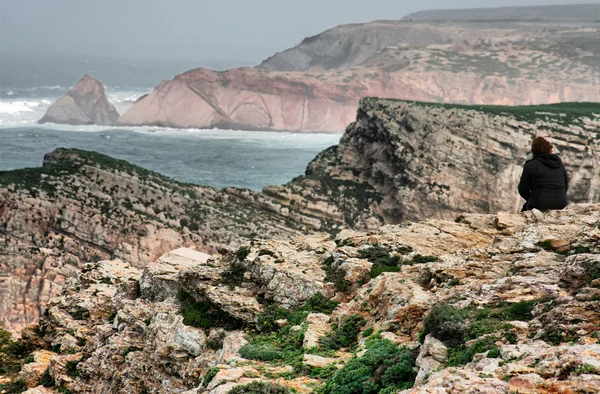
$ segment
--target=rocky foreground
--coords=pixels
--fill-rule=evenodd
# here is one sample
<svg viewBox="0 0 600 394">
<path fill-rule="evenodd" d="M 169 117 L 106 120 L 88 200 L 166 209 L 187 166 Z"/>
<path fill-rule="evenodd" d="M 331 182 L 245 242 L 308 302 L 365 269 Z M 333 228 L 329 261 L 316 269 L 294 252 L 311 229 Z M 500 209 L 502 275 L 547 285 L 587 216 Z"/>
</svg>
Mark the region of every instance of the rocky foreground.
<svg viewBox="0 0 600 394">
<path fill-rule="evenodd" d="M 451 221 L 432 220 L 386 227 L 368 233 L 343 231 L 335 237 L 324 235 L 301 236 L 289 241 L 253 241 L 235 251 L 208 256 L 184 249 L 165 254 L 142 270 L 123 260 L 89 262 L 69 279 L 62 293 L 50 302 L 39 324 L 28 327 L 19 343 L 0 339 L 1 392 L 54 393 L 286 393 L 290 392 L 355 393 L 600 393 L 600 205 L 572 205 L 563 211 L 488 215 L 464 214 Z"/>
<path fill-rule="evenodd" d="M 224 128 L 255 130 L 342 132 L 353 119 L 359 102 L 364 97 L 386 97 L 410 100 L 468 104 L 513 105 L 543 104 L 572 101 L 600 101 L 600 28 L 597 22 L 600 8 L 598 4 L 480 10 L 459 10 L 461 18 L 448 11 L 423 12 L 400 21 L 377 21 L 360 24 L 341 25 L 305 39 L 297 46 L 273 55 L 256 67 L 217 71 L 202 69 L 191 70 L 161 83 L 148 95 L 142 98 L 119 119 L 119 124 L 131 126 L 152 125 L 173 127 Z"/>
<path fill-rule="evenodd" d="M 120 115 L 112 103 L 107 99 L 103 84 L 99 81 L 87 75 L 81 78 L 66 95 L 58 100 L 49 107 L 46 115 L 37 123 L 51 123 L 75 125 L 115 125 Z"/>
</svg>

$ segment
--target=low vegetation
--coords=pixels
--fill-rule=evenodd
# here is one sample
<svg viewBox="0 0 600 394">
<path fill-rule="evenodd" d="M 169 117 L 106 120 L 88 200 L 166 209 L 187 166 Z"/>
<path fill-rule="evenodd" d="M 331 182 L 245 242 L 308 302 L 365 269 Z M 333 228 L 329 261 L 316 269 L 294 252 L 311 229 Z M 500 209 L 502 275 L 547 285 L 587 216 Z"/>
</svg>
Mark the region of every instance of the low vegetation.
<svg viewBox="0 0 600 394">
<path fill-rule="evenodd" d="M 243 327 L 243 323 L 224 312 L 207 301 L 197 301 L 185 291 L 181 290 L 178 296 L 181 306 L 180 311 L 184 319 L 183 322 L 186 325 L 206 329 L 214 327 L 221 327 L 230 330 L 239 329 Z"/>
<path fill-rule="evenodd" d="M 261 381 L 255 381 L 248 384 L 244 385 L 237 386 L 231 389 L 227 394 L 290 394 L 291 390 L 283 386 L 274 383 Z"/>
<path fill-rule="evenodd" d="M 379 338 L 369 338 L 366 343 L 367 350 L 361 358 L 354 357 L 342 368 L 333 375 L 326 384 L 323 390 L 323 394 L 352 394 L 375 393 L 391 393 L 412 387 L 416 376 L 415 367 L 416 354 L 406 349 L 399 348 L 390 341 Z"/>
<path fill-rule="evenodd" d="M 438 258 L 434 256 L 425 256 L 418 254 L 416 254 L 411 257 L 404 257 L 402 256 L 413 252 L 411 248 L 407 247 L 398 248 L 397 253 L 394 253 L 387 248 L 378 244 L 376 244 L 365 249 L 359 250 L 359 253 L 361 257 L 366 259 L 373 264 L 370 274 L 370 278 L 374 278 L 385 272 L 400 272 L 402 264 L 403 265 L 426 264 L 427 263 L 438 261 Z"/>
<path fill-rule="evenodd" d="M 471 110 L 484 113 L 490 116 L 512 117 L 516 120 L 531 123 L 535 123 L 538 121 L 547 121 L 554 122 L 563 126 L 569 126 L 574 124 L 581 123 L 583 118 L 594 118 L 594 114 L 600 113 L 600 103 L 584 102 L 572 102 L 542 105 L 516 106 L 476 105 L 449 104 L 417 102 L 402 100 L 371 98 L 367 98 L 363 100 L 376 101 L 401 101 L 425 107 L 435 107 L 447 109 L 454 109 Z"/>
<path fill-rule="evenodd" d="M 475 354 L 487 352 L 487 357 L 496 358 L 500 356 L 497 344 L 502 343 L 517 344 L 518 339 L 511 321 L 531 321 L 534 317 L 534 312 L 539 305 L 543 306 L 543 310 L 547 310 L 553 306 L 553 298 L 543 298 L 535 300 L 523 301 L 508 305 L 502 303 L 492 307 L 484 308 L 477 308 L 471 307 L 463 309 L 458 309 L 449 304 L 443 303 L 434 306 L 424 320 L 424 330 L 423 335 L 429 334 L 445 343 L 449 348 L 449 359 L 446 366 L 460 366 L 472 361 Z M 542 337 L 546 342 L 553 343 L 552 339 Z"/>
<path fill-rule="evenodd" d="M 319 343 L 322 348 L 336 350 L 344 349 L 351 350 L 358 344 L 358 335 L 366 322 L 364 318 L 358 315 L 354 315 L 342 321 L 339 325 L 335 323 L 332 327 L 333 331 L 326 336 L 320 339 Z"/>
</svg>

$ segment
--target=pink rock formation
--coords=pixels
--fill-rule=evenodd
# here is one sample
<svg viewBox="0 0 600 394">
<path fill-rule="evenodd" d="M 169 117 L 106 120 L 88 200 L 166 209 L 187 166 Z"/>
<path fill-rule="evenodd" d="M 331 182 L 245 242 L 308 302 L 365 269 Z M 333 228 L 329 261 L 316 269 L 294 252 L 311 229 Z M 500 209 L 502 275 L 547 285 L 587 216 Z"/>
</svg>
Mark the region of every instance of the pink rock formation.
<svg viewBox="0 0 600 394">
<path fill-rule="evenodd" d="M 279 73 L 269 73 L 253 69 L 236 69 L 225 72 L 217 72 L 205 69 L 197 69 L 178 76 L 171 81 L 162 82 L 152 93 L 140 100 L 118 120 L 118 125 L 155 125 L 171 127 L 228 128 L 301 131 L 340 131 L 355 118 L 357 98 L 367 93 L 367 89 L 361 85 L 343 87 L 314 79 L 308 79 L 298 75 L 283 76 Z"/>
</svg>

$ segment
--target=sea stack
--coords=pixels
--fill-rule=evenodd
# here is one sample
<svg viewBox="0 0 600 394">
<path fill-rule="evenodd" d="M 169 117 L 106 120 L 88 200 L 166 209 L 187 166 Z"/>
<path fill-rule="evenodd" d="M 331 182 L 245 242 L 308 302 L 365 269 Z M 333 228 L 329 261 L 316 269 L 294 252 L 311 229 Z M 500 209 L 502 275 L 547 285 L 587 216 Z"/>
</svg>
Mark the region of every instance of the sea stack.
<svg viewBox="0 0 600 394">
<path fill-rule="evenodd" d="M 53 123 L 75 125 L 115 125 L 120 115 L 112 103 L 107 99 L 103 84 L 99 81 L 86 74 L 83 78 L 79 80 L 69 92 L 50 106 L 46 114 L 38 123 Z"/>
</svg>

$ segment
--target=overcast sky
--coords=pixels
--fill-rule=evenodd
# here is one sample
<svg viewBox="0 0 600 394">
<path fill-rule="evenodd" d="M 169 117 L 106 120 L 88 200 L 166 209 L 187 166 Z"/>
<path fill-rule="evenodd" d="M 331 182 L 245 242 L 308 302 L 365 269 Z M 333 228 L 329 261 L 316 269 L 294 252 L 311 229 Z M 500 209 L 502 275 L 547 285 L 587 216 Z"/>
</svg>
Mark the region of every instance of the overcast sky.
<svg viewBox="0 0 600 394">
<path fill-rule="evenodd" d="M 515 5 L 572 4 L 599 2 L 582 0 L 409 0 L 147 0 L 0 0 L 0 50 L 3 54 L 18 52 L 88 55 L 94 54 L 109 58 L 155 59 L 197 61 L 215 60 L 230 64 L 255 64 L 276 52 L 295 45 L 305 37 L 316 34 L 328 28 L 341 24 L 379 19 L 399 19 L 409 13 L 425 9 L 445 8 L 492 7 Z"/>
</svg>

